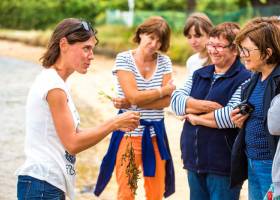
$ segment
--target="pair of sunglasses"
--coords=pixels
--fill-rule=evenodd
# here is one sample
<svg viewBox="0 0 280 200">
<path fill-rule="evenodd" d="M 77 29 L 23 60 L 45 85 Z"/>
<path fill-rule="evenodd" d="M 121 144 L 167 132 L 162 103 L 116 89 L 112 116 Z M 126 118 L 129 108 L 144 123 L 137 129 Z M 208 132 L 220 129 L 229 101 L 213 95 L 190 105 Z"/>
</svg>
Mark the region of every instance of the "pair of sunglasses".
<svg viewBox="0 0 280 200">
<path fill-rule="evenodd" d="M 92 27 L 91 23 L 87 21 L 83 21 L 85 20 L 81 21 L 81 23 L 77 25 L 78 26 L 72 29 L 74 30 L 70 30 L 65 36 L 67 36 L 73 33 L 81 30 L 90 31 L 91 31 L 95 34 L 96 32 Z"/>
</svg>

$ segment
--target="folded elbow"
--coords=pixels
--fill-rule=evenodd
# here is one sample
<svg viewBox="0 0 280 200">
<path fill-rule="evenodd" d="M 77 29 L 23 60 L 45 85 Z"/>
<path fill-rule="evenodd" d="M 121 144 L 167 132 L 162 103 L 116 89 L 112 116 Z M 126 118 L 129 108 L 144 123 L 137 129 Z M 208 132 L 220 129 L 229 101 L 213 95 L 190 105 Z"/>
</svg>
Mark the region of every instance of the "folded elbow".
<svg viewBox="0 0 280 200">
<path fill-rule="evenodd" d="M 132 97 L 127 97 L 127 99 L 131 105 L 138 105 L 139 103 L 138 98 L 135 96 L 130 96 Z"/>
<path fill-rule="evenodd" d="M 270 134 L 273 135 L 280 135 L 280 126 L 279 126 L 276 124 L 274 124 L 268 123 L 268 129 Z"/>
<path fill-rule="evenodd" d="M 269 133 L 272 135 L 279 136 L 280 135 L 280 131 L 278 128 L 277 130 L 273 129 L 269 129 Z"/>
<path fill-rule="evenodd" d="M 170 101 L 166 101 L 163 105 L 164 109 L 165 108 L 170 106 Z"/>
<path fill-rule="evenodd" d="M 275 107 L 271 107 L 268 111 L 267 116 L 267 126 L 269 131 L 271 135 L 280 135 L 280 122 L 277 112 L 278 114 L 278 110 L 275 110 L 275 108 L 279 108 L 274 106 Z"/>
<path fill-rule="evenodd" d="M 70 145 L 65 146 L 66 151 L 71 155 L 75 155 L 79 153 L 79 151 L 80 153 L 79 148 L 76 148 L 78 147 L 72 144 L 68 144 Z"/>
</svg>

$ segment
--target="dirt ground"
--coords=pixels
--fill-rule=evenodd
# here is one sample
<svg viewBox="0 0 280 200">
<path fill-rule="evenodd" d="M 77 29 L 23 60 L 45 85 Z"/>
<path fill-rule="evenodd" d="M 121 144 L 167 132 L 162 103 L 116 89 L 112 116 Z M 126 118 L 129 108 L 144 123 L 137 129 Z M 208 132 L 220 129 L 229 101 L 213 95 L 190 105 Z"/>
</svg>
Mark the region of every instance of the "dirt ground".
<svg viewBox="0 0 280 200">
<path fill-rule="evenodd" d="M 86 75 L 74 74 L 69 80 L 72 94 L 81 116 L 82 126 L 87 127 L 94 125 L 101 121 L 115 115 L 117 111 L 112 105 L 110 101 L 98 94 L 101 90 L 114 96 L 112 89 L 114 85 L 114 79 L 111 72 L 114 63 L 114 59 L 99 55 L 96 55 L 89 71 Z M 81 153 L 78 157 L 77 176 L 77 199 L 82 200 L 87 199 L 111 200 L 116 199 L 116 191 L 117 189 L 114 174 L 112 179 L 107 187 L 100 197 L 96 197 L 90 192 L 96 181 L 99 166 L 108 146 L 109 136 L 100 143 L 91 149 L 90 149 Z M 175 167 L 176 181 L 176 193 L 167 199 L 174 200 L 188 199 L 189 191 L 187 185 L 187 180 L 186 171 L 182 169 L 182 163 L 180 157 L 180 147 L 179 143 L 180 133 L 183 123 L 173 115 L 169 107 L 166 110 L 166 127 Z M 33 62 L 38 64 L 40 59 L 45 49 L 41 47 L 35 47 L 16 42 L 11 42 L 0 40 L 0 56 L 5 56 Z M 174 67 L 173 79 L 177 87 L 181 86 L 186 75 L 185 67 L 175 66 Z M 143 181 L 140 179 L 136 200 L 144 200 Z M 244 184 L 240 199 L 247 200 L 247 184 Z"/>
</svg>

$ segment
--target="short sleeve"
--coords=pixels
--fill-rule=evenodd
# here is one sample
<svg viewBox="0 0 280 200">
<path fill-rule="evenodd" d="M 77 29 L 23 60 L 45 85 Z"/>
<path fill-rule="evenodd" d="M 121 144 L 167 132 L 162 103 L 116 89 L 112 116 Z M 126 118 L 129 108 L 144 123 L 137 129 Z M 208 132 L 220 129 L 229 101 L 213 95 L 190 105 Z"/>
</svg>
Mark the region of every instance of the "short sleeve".
<svg viewBox="0 0 280 200">
<path fill-rule="evenodd" d="M 159 65 L 163 66 L 164 68 L 163 74 L 167 74 L 172 73 L 172 63 L 169 57 L 164 55 L 160 55 L 159 61 Z"/>
<path fill-rule="evenodd" d="M 129 51 L 125 52 L 123 52 L 118 54 L 116 57 L 115 64 L 112 72 L 114 76 L 118 70 L 130 71 L 130 72 L 134 71 L 132 70 L 132 66 L 133 64 L 130 56 L 131 56 Z"/>
<path fill-rule="evenodd" d="M 48 94 L 49 91 L 53 89 L 60 89 L 64 91 L 67 95 L 66 89 L 66 85 L 65 83 L 59 76 L 55 71 L 49 70 L 42 75 L 42 76 L 39 82 L 41 82 L 36 86 L 40 87 L 40 98 L 44 100 L 46 100 L 46 98 Z"/>
</svg>

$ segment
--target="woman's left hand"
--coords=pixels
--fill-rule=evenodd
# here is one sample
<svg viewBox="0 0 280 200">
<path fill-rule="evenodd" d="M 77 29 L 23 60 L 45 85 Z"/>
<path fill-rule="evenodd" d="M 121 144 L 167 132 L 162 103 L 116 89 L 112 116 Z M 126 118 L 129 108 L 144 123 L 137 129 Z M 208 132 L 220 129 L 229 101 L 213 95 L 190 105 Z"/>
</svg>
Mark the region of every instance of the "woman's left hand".
<svg viewBox="0 0 280 200">
<path fill-rule="evenodd" d="M 127 99 L 125 98 L 113 98 L 112 101 L 114 105 L 115 108 L 120 109 L 126 109 L 131 107 L 131 105 Z"/>
<path fill-rule="evenodd" d="M 233 110 L 230 115 L 232 122 L 237 126 L 235 127 L 242 128 L 244 124 L 244 123 L 247 119 L 249 116 L 249 114 L 243 115 L 239 113 L 241 111 L 239 110 L 241 109 L 237 108 Z"/>
<path fill-rule="evenodd" d="M 188 114 L 184 116 L 186 120 L 188 120 L 191 124 L 195 126 L 195 125 L 199 125 L 197 123 L 197 117 L 199 116 L 192 114 Z"/>
</svg>

